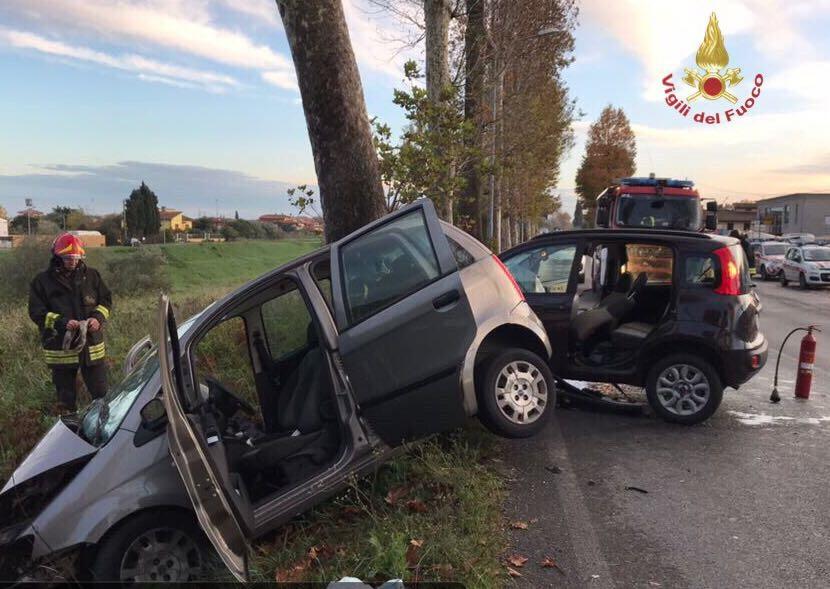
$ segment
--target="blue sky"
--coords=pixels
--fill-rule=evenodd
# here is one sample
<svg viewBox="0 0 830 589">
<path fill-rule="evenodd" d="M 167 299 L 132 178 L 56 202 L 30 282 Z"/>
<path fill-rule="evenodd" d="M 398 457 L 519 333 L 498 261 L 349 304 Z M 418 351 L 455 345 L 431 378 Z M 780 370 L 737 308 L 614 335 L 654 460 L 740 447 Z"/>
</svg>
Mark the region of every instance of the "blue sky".
<svg viewBox="0 0 830 589">
<path fill-rule="evenodd" d="M 59 204 L 81 206 L 97 214 L 117 210 L 133 186 L 145 179 L 166 206 L 184 209 L 189 215 L 221 213 L 254 217 L 266 212 L 288 211 L 284 189 L 293 184 L 314 182 L 313 162 L 286 40 L 272 0 L 4 0 L 0 5 L 0 68 L 4 81 L 0 99 L 0 204 L 14 214 L 29 196 L 42 211 Z M 584 118 L 575 124 L 577 145 L 563 164 L 559 189 L 569 210 L 573 209 L 573 178 L 581 156 L 585 131 L 606 103 L 622 106 L 631 118 L 638 140 L 638 173 L 693 178 L 705 194 L 724 201 L 801 191 L 830 191 L 830 124 L 826 115 L 830 100 L 830 2 L 819 0 L 807 3 L 760 0 L 685 3 L 586 0 L 582 3 L 574 63 L 565 76 Z M 659 79 L 671 71 L 678 85 L 684 67 L 692 67 L 711 11 L 717 12 L 732 67 L 740 67 L 745 78 L 733 91 L 742 99 L 749 95 L 754 74 L 762 72 L 765 80 L 758 102 L 742 120 L 714 127 L 696 125 L 665 106 Z M 370 113 L 399 126 L 403 117 L 391 102 L 392 88 L 401 85 L 402 64 L 408 57 L 420 58 L 421 48 L 401 51 L 398 40 L 411 33 L 403 24 L 377 14 L 360 0 L 343 0 Z M 719 101 L 692 105 L 714 113 L 731 105 Z"/>
</svg>

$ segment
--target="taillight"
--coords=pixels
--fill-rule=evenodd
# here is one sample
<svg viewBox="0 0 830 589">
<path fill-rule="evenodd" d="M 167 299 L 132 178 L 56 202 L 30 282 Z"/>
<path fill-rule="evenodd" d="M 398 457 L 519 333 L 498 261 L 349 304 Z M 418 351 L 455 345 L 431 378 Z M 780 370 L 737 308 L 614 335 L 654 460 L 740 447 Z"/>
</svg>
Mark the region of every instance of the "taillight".
<svg viewBox="0 0 830 589">
<path fill-rule="evenodd" d="M 737 261 L 734 258 L 732 253 L 728 247 L 724 247 L 713 251 L 718 258 L 720 263 L 721 276 L 720 283 L 714 290 L 715 293 L 726 295 L 741 295 L 741 283 L 740 274 Z"/>
<path fill-rule="evenodd" d="M 524 294 L 517 282 L 509 270 L 500 259 L 497 255 L 493 254 L 493 258 L 501 269 L 502 269 L 509 279 L 511 283 L 515 289 L 521 300 L 525 300 Z"/>
</svg>

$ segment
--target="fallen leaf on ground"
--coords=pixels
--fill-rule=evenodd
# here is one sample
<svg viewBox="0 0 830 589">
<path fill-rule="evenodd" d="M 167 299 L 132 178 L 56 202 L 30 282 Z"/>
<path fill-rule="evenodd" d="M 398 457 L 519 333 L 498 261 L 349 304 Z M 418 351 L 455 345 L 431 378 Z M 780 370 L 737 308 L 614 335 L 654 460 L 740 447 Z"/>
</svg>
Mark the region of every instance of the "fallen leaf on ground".
<svg viewBox="0 0 830 589">
<path fill-rule="evenodd" d="M 560 573 L 565 574 L 562 570 L 552 557 L 547 556 L 539 563 L 541 567 L 546 568 L 553 568 L 560 572 Z"/>
<path fill-rule="evenodd" d="M 398 486 L 400 487 L 395 487 L 389 490 L 385 498 L 385 502 L 390 505 L 396 505 L 398 501 L 408 494 L 409 488 L 405 486 Z"/>
<path fill-rule="evenodd" d="M 410 511 L 418 513 L 424 513 L 428 511 L 428 507 L 423 501 L 416 499 L 411 499 L 406 502 L 406 506 Z"/>
<path fill-rule="evenodd" d="M 513 577 L 522 577 L 523 575 L 518 571 L 510 567 L 507 567 L 507 571 L 510 576 Z"/>
<path fill-rule="evenodd" d="M 516 529 L 520 529 L 524 530 L 528 529 L 528 523 L 523 521 L 515 521 L 510 524 L 511 528 Z"/>
<path fill-rule="evenodd" d="M 508 557 L 507 561 L 514 566 L 519 567 L 523 567 L 528 560 L 528 558 L 517 554 L 515 554 Z"/>
</svg>

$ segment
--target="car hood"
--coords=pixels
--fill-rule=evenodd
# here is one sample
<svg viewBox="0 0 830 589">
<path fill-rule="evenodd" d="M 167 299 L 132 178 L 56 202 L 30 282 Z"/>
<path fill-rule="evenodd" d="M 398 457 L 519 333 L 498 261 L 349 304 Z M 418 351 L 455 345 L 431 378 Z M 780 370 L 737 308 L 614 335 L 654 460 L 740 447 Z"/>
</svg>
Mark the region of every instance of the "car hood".
<svg viewBox="0 0 830 589">
<path fill-rule="evenodd" d="M 40 474 L 67 463 L 81 459 L 95 453 L 98 449 L 81 438 L 66 425 L 62 420 L 58 421 L 45 435 L 14 472 L 0 493 L 4 493 L 8 490 Z"/>
</svg>

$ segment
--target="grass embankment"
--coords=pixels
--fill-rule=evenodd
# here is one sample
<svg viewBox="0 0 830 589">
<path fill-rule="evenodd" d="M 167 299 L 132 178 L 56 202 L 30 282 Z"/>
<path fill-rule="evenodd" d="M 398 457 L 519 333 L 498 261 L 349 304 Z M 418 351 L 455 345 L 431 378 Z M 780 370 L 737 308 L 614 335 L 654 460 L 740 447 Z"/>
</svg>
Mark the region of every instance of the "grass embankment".
<svg viewBox="0 0 830 589">
<path fill-rule="evenodd" d="M 456 581 L 472 587 L 502 586 L 506 578 L 497 557 L 505 546 L 500 514 L 504 483 L 488 464 L 496 448 L 495 438 L 473 425 L 463 432 L 436 438 L 412 446 L 369 478 L 352 482 L 348 491 L 297 519 L 255 545 L 252 569 L 259 580 L 329 581 L 348 574 L 371 580 L 398 577 L 406 579 Z M 2 482 L 53 421 L 54 392 L 47 369 L 42 360 L 36 329 L 26 315 L 25 301 L 0 308 L 5 327 L 0 332 L 0 478 Z M 162 246 L 167 276 L 180 317 L 186 317 L 240 284 L 320 245 L 316 240 L 284 241 Z M 119 379 L 121 361 L 131 345 L 151 330 L 157 301 L 154 293 L 141 293 L 128 297 L 116 297 L 107 335 L 111 379 Z M 88 263 L 101 268 L 112 260 L 135 252 L 129 248 L 90 250 Z"/>
</svg>

